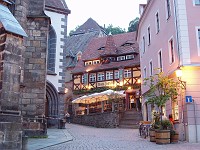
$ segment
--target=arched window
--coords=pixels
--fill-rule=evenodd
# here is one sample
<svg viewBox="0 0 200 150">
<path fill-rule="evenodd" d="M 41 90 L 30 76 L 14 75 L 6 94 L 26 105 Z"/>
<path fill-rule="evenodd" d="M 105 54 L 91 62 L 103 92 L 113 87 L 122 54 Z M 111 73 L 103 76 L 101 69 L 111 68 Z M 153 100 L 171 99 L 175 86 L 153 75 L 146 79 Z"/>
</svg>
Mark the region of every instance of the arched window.
<svg viewBox="0 0 200 150">
<path fill-rule="evenodd" d="M 48 46 L 48 52 L 47 65 L 47 69 L 50 71 L 55 72 L 55 64 L 56 48 L 56 35 L 55 31 L 52 26 L 49 27 L 49 31 Z"/>
</svg>

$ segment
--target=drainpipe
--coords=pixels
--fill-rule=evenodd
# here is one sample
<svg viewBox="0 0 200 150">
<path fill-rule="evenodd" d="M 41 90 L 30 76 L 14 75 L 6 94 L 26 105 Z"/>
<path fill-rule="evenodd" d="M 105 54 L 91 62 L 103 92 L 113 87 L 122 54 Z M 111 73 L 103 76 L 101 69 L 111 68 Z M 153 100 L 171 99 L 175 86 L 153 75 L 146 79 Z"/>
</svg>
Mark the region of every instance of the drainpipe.
<svg viewBox="0 0 200 150">
<path fill-rule="evenodd" d="M 196 112 L 196 107 L 194 99 L 193 99 L 194 113 L 194 120 L 195 124 L 196 136 L 196 143 L 198 143 L 198 133 L 197 124 L 196 115 L 197 117 Z"/>
<path fill-rule="evenodd" d="M 178 67 L 181 65 L 180 62 L 181 61 L 180 54 L 179 38 L 178 28 L 177 19 L 177 14 L 176 1 L 178 0 L 173 0 L 174 6 L 174 15 L 175 23 L 176 37 L 177 43 L 178 57 Z M 183 108 L 183 104 L 184 106 L 183 101 L 183 94 L 181 89 L 181 102 L 182 100 L 181 105 L 181 110 L 182 108 L 181 113 L 182 113 L 181 116 L 181 122 L 183 126 L 182 133 L 183 131 L 183 140 L 186 139 L 186 135 L 185 132 L 186 134 L 185 127 L 184 116 L 183 112 L 184 114 Z"/>
</svg>

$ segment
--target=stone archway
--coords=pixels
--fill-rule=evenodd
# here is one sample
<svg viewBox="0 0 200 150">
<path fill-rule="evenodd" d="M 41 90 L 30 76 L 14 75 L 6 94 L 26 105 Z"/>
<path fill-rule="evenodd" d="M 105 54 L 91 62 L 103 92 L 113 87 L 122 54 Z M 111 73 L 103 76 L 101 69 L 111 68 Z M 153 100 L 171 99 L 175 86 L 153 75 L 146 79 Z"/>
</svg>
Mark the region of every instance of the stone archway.
<svg viewBox="0 0 200 150">
<path fill-rule="evenodd" d="M 45 115 L 47 119 L 47 126 L 49 127 L 57 125 L 58 121 L 59 112 L 58 110 L 59 102 L 59 98 L 58 93 L 56 89 L 53 84 L 48 81 L 47 80 L 46 89 L 46 93 L 45 110 Z"/>
</svg>

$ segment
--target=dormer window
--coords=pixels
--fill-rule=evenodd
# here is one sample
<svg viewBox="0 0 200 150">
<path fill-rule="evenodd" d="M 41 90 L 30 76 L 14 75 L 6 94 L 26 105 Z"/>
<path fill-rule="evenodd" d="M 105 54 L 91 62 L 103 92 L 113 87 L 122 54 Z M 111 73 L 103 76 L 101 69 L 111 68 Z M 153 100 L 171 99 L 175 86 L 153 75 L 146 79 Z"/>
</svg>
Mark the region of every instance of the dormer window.
<svg viewBox="0 0 200 150">
<path fill-rule="evenodd" d="M 79 61 L 81 59 L 82 53 L 83 52 L 78 52 L 77 55 L 77 61 Z"/>
<path fill-rule="evenodd" d="M 100 60 L 94 60 L 93 62 L 94 66 L 95 64 L 99 64 L 100 62 Z"/>
<path fill-rule="evenodd" d="M 86 63 L 85 61 L 85 66 L 92 65 L 92 61 L 87 61 Z"/>
<path fill-rule="evenodd" d="M 97 50 L 105 50 L 105 47 L 101 47 Z"/>
<path fill-rule="evenodd" d="M 117 61 L 121 61 L 125 60 L 125 56 L 118 56 L 117 59 Z"/>
<path fill-rule="evenodd" d="M 133 53 L 132 55 L 126 55 L 126 60 L 129 60 L 134 58 L 134 57 Z"/>
</svg>

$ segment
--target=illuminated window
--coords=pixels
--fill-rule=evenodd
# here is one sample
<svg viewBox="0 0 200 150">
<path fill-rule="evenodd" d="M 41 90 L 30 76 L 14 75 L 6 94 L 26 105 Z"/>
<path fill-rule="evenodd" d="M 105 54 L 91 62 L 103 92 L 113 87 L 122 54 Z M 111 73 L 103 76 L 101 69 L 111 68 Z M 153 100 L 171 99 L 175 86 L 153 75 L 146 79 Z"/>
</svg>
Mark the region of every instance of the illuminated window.
<svg viewBox="0 0 200 150">
<path fill-rule="evenodd" d="M 172 102 L 172 115 L 174 120 L 179 120 L 179 109 L 178 100 L 177 99 L 175 100 L 170 101 Z"/>
</svg>

